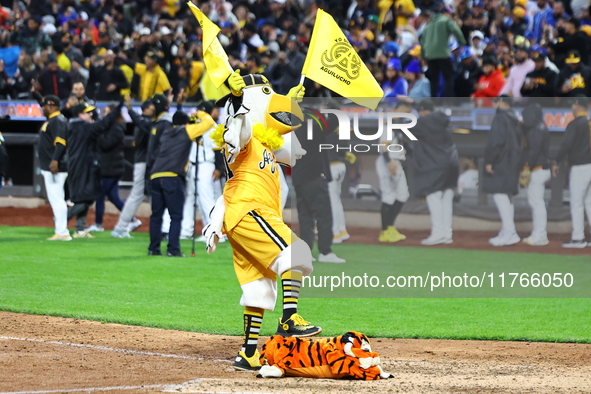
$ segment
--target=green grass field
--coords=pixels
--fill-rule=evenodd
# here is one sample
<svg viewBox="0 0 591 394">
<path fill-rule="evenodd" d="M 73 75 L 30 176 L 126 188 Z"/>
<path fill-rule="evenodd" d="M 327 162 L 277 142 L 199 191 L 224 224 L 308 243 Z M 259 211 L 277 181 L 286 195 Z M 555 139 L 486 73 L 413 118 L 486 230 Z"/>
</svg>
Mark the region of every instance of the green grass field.
<svg viewBox="0 0 591 394">
<path fill-rule="evenodd" d="M 200 243 L 196 258 L 147 257 L 148 234 L 134 234 L 135 239 L 113 239 L 108 232 L 98 234 L 97 238 L 55 243 L 44 241 L 52 233 L 50 229 L 1 226 L 0 231 L 0 310 L 88 319 L 99 321 L 219 334 L 242 335 L 242 307 L 238 305 L 240 290 L 232 268 L 230 244 L 222 244 L 214 255 L 207 255 Z M 361 331 L 374 337 L 522 340 L 574 342 L 591 342 L 591 304 L 587 298 L 308 298 L 304 288 L 299 312 L 311 322 L 323 326 L 325 335 L 339 335 L 349 330 Z M 552 264 L 582 267 L 589 265 L 589 257 L 468 251 L 463 250 L 354 245 L 335 245 L 337 254 L 347 257 L 349 262 L 340 269 L 358 260 L 365 264 L 373 261 L 387 268 L 392 264 L 394 248 L 396 261 L 410 264 L 449 263 L 483 261 L 497 264 L 501 267 L 514 267 L 520 264 Z M 274 334 L 279 313 L 278 308 L 264 319 L 262 335 Z M 335 268 L 318 263 L 315 270 L 321 274 Z M 190 243 L 183 240 L 183 252 L 190 253 Z"/>
</svg>

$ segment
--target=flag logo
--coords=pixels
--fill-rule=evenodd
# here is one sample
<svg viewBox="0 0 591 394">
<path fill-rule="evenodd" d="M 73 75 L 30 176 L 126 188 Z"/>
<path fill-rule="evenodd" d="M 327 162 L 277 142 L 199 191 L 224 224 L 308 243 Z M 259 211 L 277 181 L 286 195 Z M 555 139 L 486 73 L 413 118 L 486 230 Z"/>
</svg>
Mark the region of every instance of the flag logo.
<svg viewBox="0 0 591 394">
<path fill-rule="evenodd" d="M 347 40 L 338 40 L 329 50 L 325 50 L 322 55 L 321 62 L 325 68 L 336 68 L 345 73 L 350 80 L 355 80 L 360 74 L 362 62 L 354 49 Z"/>
</svg>

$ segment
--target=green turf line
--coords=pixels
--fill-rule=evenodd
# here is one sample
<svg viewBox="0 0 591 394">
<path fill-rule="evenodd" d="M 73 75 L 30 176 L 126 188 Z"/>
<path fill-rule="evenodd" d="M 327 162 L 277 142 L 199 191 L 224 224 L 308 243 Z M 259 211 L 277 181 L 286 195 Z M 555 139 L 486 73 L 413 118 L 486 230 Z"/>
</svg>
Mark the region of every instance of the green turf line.
<svg viewBox="0 0 591 394">
<path fill-rule="evenodd" d="M 84 239 L 67 242 L 49 242 L 44 239 L 51 235 L 51 229 L 1 226 L 0 231 L 0 310 L 87 319 L 99 321 L 219 334 L 242 335 L 242 308 L 239 304 L 240 290 L 232 268 L 230 245 L 222 243 L 214 255 L 207 255 L 200 244 L 195 258 L 147 257 L 148 234 L 134 234 L 134 239 L 114 239 L 108 232 L 98 233 L 96 239 Z M 339 335 L 351 330 L 361 331 L 373 337 L 519 340 L 570 342 L 591 342 L 591 304 L 588 299 L 573 298 L 306 298 L 307 289 L 303 289 L 299 312 L 308 320 L 323 327 L 326 335 Z M 356 245 L 334 245 L 337 254 L 346 256 L 350 263 L 375 259 L 386 264 L 395 257 L 404 261 L 418 263 L 435 259 L 445 261 L 495 259 L 495 253 L 446 249 L 402 248 Z M 280 307 L 275 312 L 267 313 L 263 323 L 262 335 L 274 334 Z M 502 253 L 504 264 L 510 265 L 526 257 L 539 261 L 543 255 Z M 560 256 L 574 261 L 589 263 L 589 257 Z M 190 242 L 182 241 L 183 250 L 186 254 L 190 249 Z M 326 269 L 324 265 L 316 264 L 318 273 Z"/>
</svg>

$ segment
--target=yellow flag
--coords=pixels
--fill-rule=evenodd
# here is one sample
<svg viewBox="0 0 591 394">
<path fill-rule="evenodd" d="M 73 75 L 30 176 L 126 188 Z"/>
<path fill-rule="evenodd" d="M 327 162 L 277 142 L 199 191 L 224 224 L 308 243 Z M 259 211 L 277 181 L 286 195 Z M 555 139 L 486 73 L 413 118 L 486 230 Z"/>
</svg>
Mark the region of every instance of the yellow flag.
<svg viewBox="0 0 591 394">
<path fill-rule="evenodd" d="M 383 91 L 380 86 L 343 33 L 332 17 L 321 9 L 318 9 L 312 37 L 302 72 L 306 77 L 347 98 L 358 104 L 375 110 L 384 95 Z"/>
<path fill-rule="evenodd" d="M 199 23 L 203 31 L 202 48 L 204 61 L 208 74 L 218 89 L 232 73 L 233 69 L 229 63 L 227 55 L 217 37 L 221 29 L 207 18 L 199 8 L 189 1 L 188 4 L 193 14 Z"/>
</svg>

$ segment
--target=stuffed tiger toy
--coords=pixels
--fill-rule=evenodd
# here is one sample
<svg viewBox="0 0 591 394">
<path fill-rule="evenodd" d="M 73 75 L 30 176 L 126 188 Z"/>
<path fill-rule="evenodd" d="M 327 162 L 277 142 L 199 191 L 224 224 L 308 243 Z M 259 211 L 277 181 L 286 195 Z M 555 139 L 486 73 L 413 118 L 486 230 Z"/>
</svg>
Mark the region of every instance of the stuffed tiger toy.
<svg viewBox="0 0 591 394">
<path fill-rule="evenodd" d="M 371 350 L 369 339 L 362 333 L 352 331 L 340 336 L 329 338 L 320 338 L 316 339 L 275 336 L 270 337 L 262 347 L 260 376 L 265 378 L 290 376 L 314 378 L 327 378 L 332 379 L 351 378 L 361 380 L 375 380 L 393 377 L 389 373 L 385 373 L 381 368 L 379 355 Z"/>
</svg>

